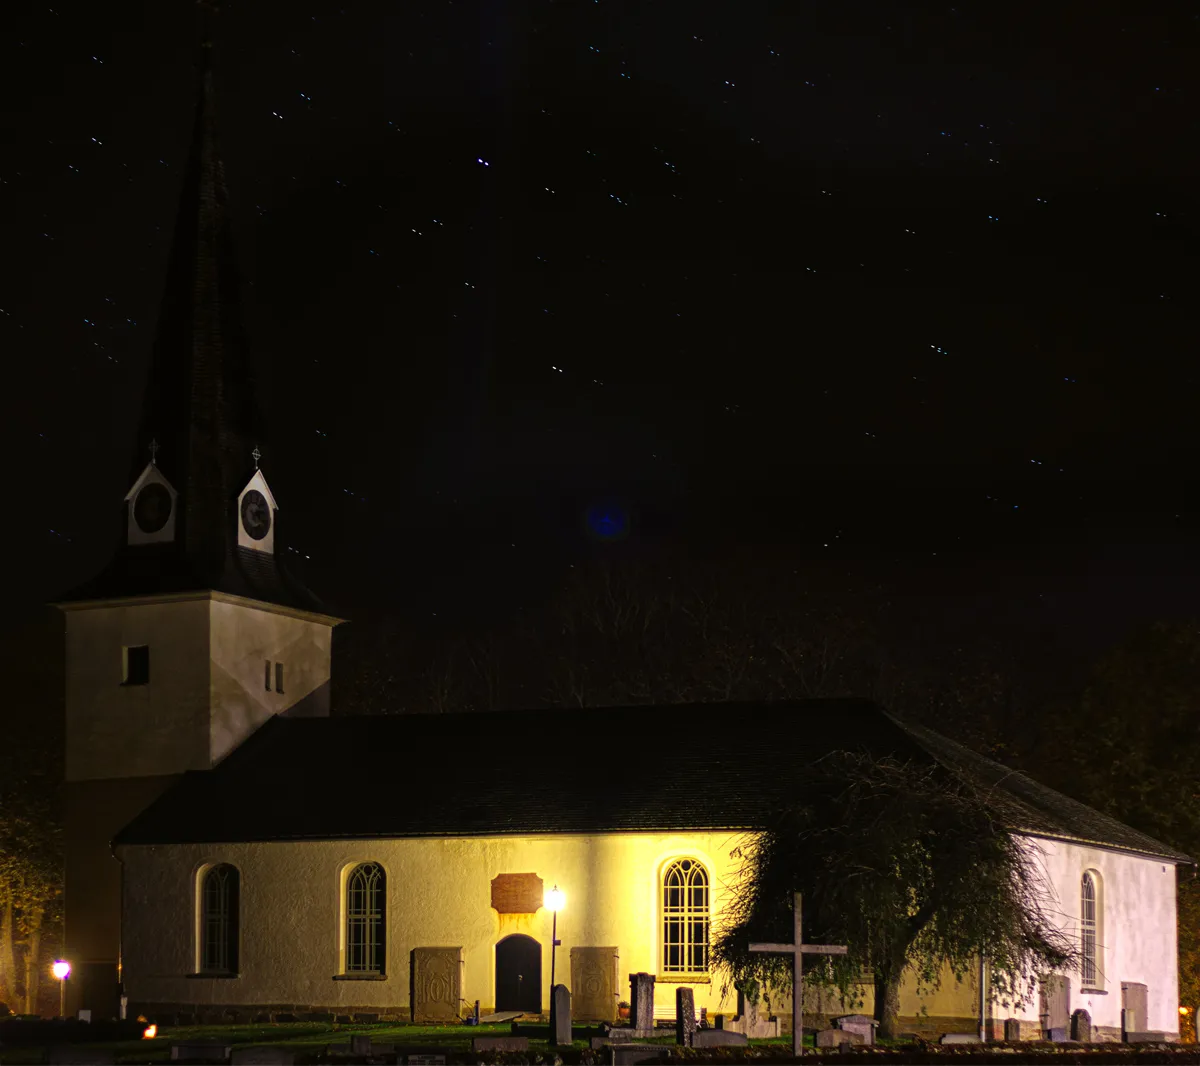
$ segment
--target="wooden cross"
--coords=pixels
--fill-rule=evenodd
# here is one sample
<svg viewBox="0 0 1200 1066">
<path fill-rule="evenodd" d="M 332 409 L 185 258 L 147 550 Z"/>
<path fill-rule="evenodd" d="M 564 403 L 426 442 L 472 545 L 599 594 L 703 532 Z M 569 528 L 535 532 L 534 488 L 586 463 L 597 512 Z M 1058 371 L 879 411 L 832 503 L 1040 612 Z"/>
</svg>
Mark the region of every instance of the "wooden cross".
<svg viewBox="0 0 1200 1066">
<path fill-rule="evenodd" d="M 793 1055 L 800 1058 L 803 1053 L 803 974 L 802 959 L 805 954 L 824 955 L 846 955 L 848 950 L 847 946 L 802 944 L 802 896 L 799 892 L 794 895 L 794 935 L 792 944 L 768 943 L 751 943 L 748 948 L 752 952 L 779 954 L 789 954 L 793 956 Z"/>
</svg>

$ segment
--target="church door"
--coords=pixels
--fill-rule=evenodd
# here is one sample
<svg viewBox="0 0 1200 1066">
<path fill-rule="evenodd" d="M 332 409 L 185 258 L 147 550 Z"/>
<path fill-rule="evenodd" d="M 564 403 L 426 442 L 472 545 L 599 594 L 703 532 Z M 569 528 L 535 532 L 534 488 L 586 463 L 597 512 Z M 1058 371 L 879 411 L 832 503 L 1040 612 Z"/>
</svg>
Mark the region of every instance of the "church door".
<svg viewBox="0 0 1200 1066">
<path fill-rule="evenodd" d="M 541 945 L 531 937 L 514 933 L 496 944 L 496 998 L 495 1007 L 496 1011 L 513 1010 L 535 1013 L 540 1013 L 542 1009 L 541 980 Z"/>
</svg>

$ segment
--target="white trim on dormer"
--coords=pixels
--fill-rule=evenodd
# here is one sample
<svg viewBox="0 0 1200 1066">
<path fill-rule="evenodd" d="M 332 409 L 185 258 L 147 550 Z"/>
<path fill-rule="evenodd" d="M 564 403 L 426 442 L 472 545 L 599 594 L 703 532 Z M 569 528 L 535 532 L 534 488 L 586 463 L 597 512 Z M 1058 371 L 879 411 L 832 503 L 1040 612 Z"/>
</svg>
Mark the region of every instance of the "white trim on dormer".
<svg viewBox="0 0 1200 1066">
<path fill-rule="evenodd" d="M 124 498 L 127 505 L 127 542 L 131 545 L 141 545 L 159 543 L 169 543 L 175 539 L 179 494 L 154 462 L 149 462 Z M 144 532 L 138 525 L 134 517 L 134 506 L 138 494 L 149 484 L 162 485 L 171 497 L 171 511 L 165 524 L 161 529 L 151 533 Z"/>
<path fill-rule="evenodd" d="M 257 468 L 254 474 L 238 494 L 236 520 L 237 518 L 238 546 L 274 555 L 276 526 L 278 506 L 261 470 Z M 244 527 L 241 514 L 242 502 L 246 494 L 253 490 L 257 490 L 265 497 L 270 513 L 270 526 L 265 536 L 257 540 L 249 535 Z"/>
</svg>

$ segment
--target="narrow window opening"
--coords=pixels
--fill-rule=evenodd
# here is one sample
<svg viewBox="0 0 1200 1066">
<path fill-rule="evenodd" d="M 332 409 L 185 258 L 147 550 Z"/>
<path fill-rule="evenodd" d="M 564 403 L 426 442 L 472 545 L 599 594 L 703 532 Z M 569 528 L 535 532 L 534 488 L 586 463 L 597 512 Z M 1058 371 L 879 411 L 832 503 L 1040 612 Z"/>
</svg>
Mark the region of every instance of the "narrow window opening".
<svg viewBox="0 0 1200 1066">
<path fill-rule="evenodd" d="M 373 862 L 357 866 L 347 878 L 345 903 L 346 919 L 346 939 L 345 972 L 349 974 L 385 974 L 385 943 L 384 920 L 385 876 L 381 867 Z"/>
<path fill-rule="evenodd" d="M 1097 951 L 1097 903 L 1095 882 L 1090 874 L 1086 873 L 1082 876 L 1081 889 L 1081 964 L 1080 968 L 1082 984 L 1086 987 L 1095 987 L 1098 978 Z"/>
<path fill-rule="evenodd" d="M 284 691 L 283 674 L 284 668 L 282 663 L 275 662 L 275 691 L 282 694 Z"/>
<path fill-rule="evenodd" d="M 239 920 L 239 873 L 233 866 L 222 864 L 208 871 L 204 877 L 201 889 L 201 947 L 200 972 L 211 974 L 233 974 L 238 972 Z"/>
<path fill-rule="evenodd" d="M 149 681 L 149 649 L 147 645 L 127 646 L 123 648 L 123 670 L 122 685 L 146 685 Z"/>
<path fill-rule="evenodd" d="M 709 963 L 709 884 L 706 869 L 694 859 L 687 858 L 674 862 L 665 873 L 662 886 L 662 972 L 667 973 L 707 973 Z"/>
<path fill-rule="evenodd" d="M 271 691 L 271 660 L 265 660 L 265 673 L 264 682 L 266 691 Z"/>
</svg>

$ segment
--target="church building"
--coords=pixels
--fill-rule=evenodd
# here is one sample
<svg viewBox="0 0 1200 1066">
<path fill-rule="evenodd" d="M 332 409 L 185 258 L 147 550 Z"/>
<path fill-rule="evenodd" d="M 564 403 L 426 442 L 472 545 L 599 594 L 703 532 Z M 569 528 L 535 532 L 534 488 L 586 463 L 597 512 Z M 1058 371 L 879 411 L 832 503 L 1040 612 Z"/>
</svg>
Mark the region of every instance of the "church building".
<svg viewBox="0 0 1200 1066">
<path fill-rule="evenodd" d="M 675 986 L 693 987 L 697 1009 L 733 1015 L 740 1007 L 711 968 L 710 946 L 739 871 L 734 852 L 815 760 L 841 748 L 897 756 L 968 778 L 993 791 L 1010 829 L 1027 840 L 1054 897 L 1052 912 L 1082 948 L 1078 971 L 1047 976 L 1031 1002 L 1017 1006 L 983 995 L 989 1031 L 1030 1037 L 1069 1026 L 1072 1012 L 1086 1009 L 1099 1038 L 1155 1030 L 1177 1038 L 1175 867 L 1189 857 L 930 731 L 902 722 L 869 702 L 855 700 L 439 715 L 339 717 L 330 713 L 331 633 L 340 620 L 286 570 L 275 533 L 280 508 L 268 483 L 257 415 L 214 118 L 211 75 L 205 70 L 117 553 L 100 576 L 62 599 L 67 639 L 66 744 L 67 809 L 66 956 L 74 964 L 73 1005 L 103 1015 L 192 1016 L 210 1019 L 310 1014 L 453 1021 L 474 1010 L 545 1013 L 554 981 L 569 986 L 575 1018 L 613 1021 L 634 972 L 654 975 L 659 1015 L 673 1013 Z M 975 1031 L 981 991 L 952 979 L 927 995 L 906 984 L 900 1013 L 924 1029 Z"/>
</svg>

